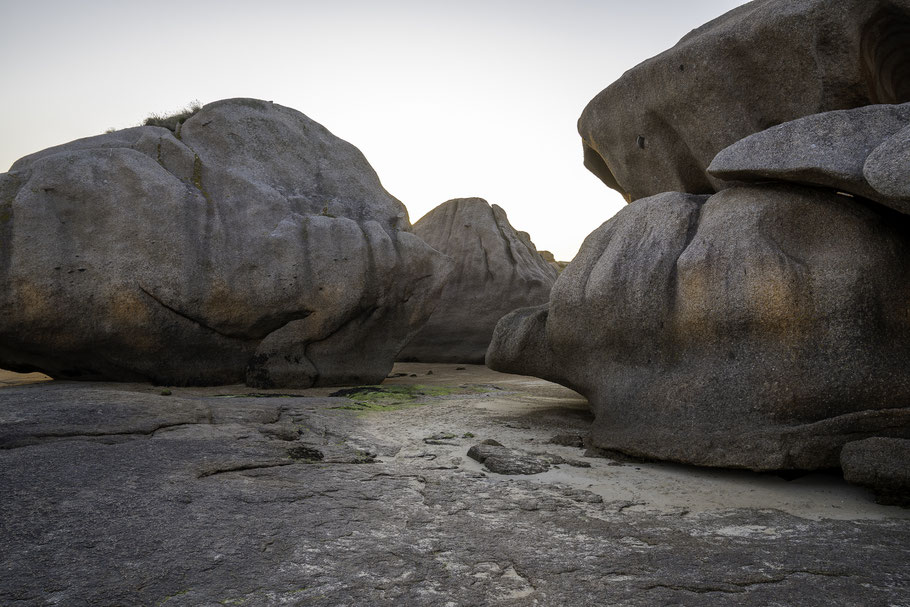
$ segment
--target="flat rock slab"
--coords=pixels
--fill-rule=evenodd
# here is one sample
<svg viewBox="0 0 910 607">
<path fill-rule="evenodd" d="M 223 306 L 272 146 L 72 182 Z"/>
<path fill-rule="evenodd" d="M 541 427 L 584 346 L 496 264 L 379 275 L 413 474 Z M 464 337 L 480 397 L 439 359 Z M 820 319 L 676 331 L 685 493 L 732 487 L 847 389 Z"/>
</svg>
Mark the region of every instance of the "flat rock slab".
<svg viewBox="0 0 910 607">
<path fill-rule="evenodd" d="M 568 390 L 531 378 L 497 374 L 474 367 L 456 373 L 435 367 L 437 386 L 457 377 L 491 389 L 436 398 L 413 408 L 365 414 L 342 407 L 347 399 L 325 397 L 329 390 L 308 390 L 304 396 L 251 396 L 236 386 L 214 389 L 181 389 L 166 397 L 147 386 L 51 383 L 0 389 L 0 413 L 16 423 L 17 445 L 0 450 L 0 604 L 39 605 L 452 605 L 761 605 L 776 604 L 829 605 L 833 595 L 843 604 L 900 604 L 910 600 L 910 526 L 897 509 L 871 505 L 859 520 L 813 520 L 766 508 L 684 511 L 641 509 L 641 499 L 608 499 L 567 482 L 536 482 L 483 473 L 463 455 L 482 436 L 499 435 L 506 444 L 542 445 L 556 432 L 580 432 L 591 422 L 582 402 Z M 594 469 L 578 473 L 646 474 L 649 470 L 592 460 Z M 461 430 L 443 444 L 425 444 L 422 439 L 449 427 Z M 112 418 L 104 431 L 86 432 L 97 416 Z M 554 453 L 581 456 L 578 448 L 549 444 Z M 107 430 L 119 434 L 116 442 L 104 440 Z M 398 385 L 419 381 L 405 377 L 393 380 Z M 425 366 L 412 369 L 426 382 Z"/>
<path fill-rule="evenodd" d="M 492 440 L 471 447 L 468 451 L 467 456 L 483 464 L 487 470 L 500 474 L 519 475 L 531 475 L 548 471 L 551 467 L 563 464 L 579 467 L 590 467 L 590 463 L 572 459 L 567 459 L 559 455 L 546 452 L 529 452 L 524 450 L 508 448 Z"/>
<path fill-rule="evenodd" d="M 907 152 L 910 148 L 910 102 L 899 105 L 875 105 L 854 109 L 820 113 L 781 124 L 743 139 L 721 151 L 708 168 L 708 173 L 717 178 L 730 181 L 785 181 L 833 188 L 876 201 L 904 213 L 910 212 L 910 156 Z"/>
<path fill-rule="evenodd" d="M 140 436 L 151 436 L 158 432 L 184 425 L 202 424 L 210 421 L 211 412 L 209 407 L 194 401 L 175 398 L 163 398 L 159 395 L 136 393 L 113 390 L 80 390 L 75 398 L 72 389 L 65 385 L 53 384 L 42 390 L 29 389 L 9 390 L 2 395 L 16 400 L 19 407 L 15 410 L 0 409 L 0 448 L 12 448 L 59 439 L 93 439 L 105 442 L 117 442 Z M 93 402 L 91 407 L 84 406 L 86 401 Z"/>
<path fill-rule="evenodd" d="M 468 456 L 477 461 L 484 464 L 489 471 L 501 474 L 520 475 L 530 475 L 547 471 L 550 467 L 550 463 L 543 458 L 535 457 L 514 451 L 498 444 L 478 444 L 469 449 Z"/>
</svg>

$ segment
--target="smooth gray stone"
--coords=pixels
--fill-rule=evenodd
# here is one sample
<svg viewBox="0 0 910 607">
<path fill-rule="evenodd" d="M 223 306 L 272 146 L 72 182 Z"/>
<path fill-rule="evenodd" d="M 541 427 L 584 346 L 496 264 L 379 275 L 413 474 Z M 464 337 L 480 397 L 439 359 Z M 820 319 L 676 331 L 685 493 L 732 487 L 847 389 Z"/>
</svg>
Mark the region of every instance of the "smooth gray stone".
<svg viewBox="0 0 910 607">
<path fill-rule="evenodd" d="M 711 194 L 726 185 L 705 171 L 719 151 L 747 136 L 794 119 L 823 112 L 883 103 L 894 104 L 910 102 L 910 80 L 907 76 L 910 54 L 906 31 L 910 22 L 910 0 L 756 0 L 734 9 L 685 35 L 674 47 L 634 67 L 591 100 L 579 119 L 578 128 L 583 144 L 585 166 L 608 185 L 633 200 L 669 191 Z"/>
<path fill-rule="evenodd" d="M 784 123 L 745 138 L 719 152 L 707 170 L 710 174 L 720 179 L 731 181 L 781 181 L 828 187 L 876 201 L 904 213 L 910 212 L 910 164 L 905 150 L 901 159 L 901 132 L 905 131 L 903 145 L 908 148 L 906 139 L 910 133 L 910 104 L 896 105 L 878 105 L 821 113 Z M 874 185 L 866 179 L 866 173 L 873 176 Z"/>
<path fill-rule="evenodd" d="M 515 230 L 511 225 L 504 210 L 479 198 L 466 198 L 447 201 L 434 209 L 414 224 L 413 232 L 435 249 L 455 259 L 455 268 L 442 290 L 439 303 L 429 319 L 399 354 L 398 360 L 424 362 L 469 363 L 482 364 L 496 323 L 501 317 L 515 309 L 546 302 L 557 275 L 556 269 L 539 254 L 527 233 Z"/>
<path fill-rule="evenodd" d="M 757 470 L 837 468 L 844 443 L 876 435 L 910 437 L 910 373 L 910 325 L 905 306 L 910 297 L 910 240 L 907 222 L 876 207 L 825 191 L 789 185 L 730 188 L 709 198 L 672 192 L 634 202 L 591 234 L 555 285 L 548 305 L 514 311 L 498 323 L 487 357 L 488 366 L 499 371 L 537 376 L 569 387 L 587 396 L 596 415 L 589 446 L 634 456 L 711 466 L 749 468 Z"/>
<path fill-rule="evenodd" d="M 469 457 L 483 464 L 491 472 L 506 475 L 531 475 L 545 472 L 550 469 L 551 465 L 565 463 L 565 459 L 547 454 L 534 454 L 518 449 L 511 449 L 504 446 L 480 443 L 471 447 L 467 453 Z"/>
<path fill-rule="evenodd" d="M 868 156 L 863 167 L 863 176 L 870 186 L 885 199 L 899 200 L 904 211 L 910 206 L 910 124 L 883 142 Z"/>
<path fill-rule="evenodd" d="M 166 384 L 223 384 L 244 381 L 259 387 L 378 383 L 387 375 L 400 348 L 431 313 L 452 263 L 411 233 L 405 207 L 383 189 L 374 171 L 356 148 L 297 111 L 264 101 L 234 98 L 206 105 L 174 132 L 158 127 L 138 127 L 73 142 L 24 157 L 0 178 L 0 368 L 42 371 L 57 378 L 151 381 Z"/>
</svg>

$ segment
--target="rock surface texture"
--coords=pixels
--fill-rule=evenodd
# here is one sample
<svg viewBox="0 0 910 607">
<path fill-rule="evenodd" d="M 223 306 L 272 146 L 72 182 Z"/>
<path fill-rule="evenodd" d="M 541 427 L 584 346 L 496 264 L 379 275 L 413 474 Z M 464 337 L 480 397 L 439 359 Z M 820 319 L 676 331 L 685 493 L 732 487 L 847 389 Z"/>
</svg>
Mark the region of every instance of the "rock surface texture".
<svg viewBox="0 0 910 607">
<path fill-rule="evenodd" d="M 509 222 L 504 210 L 479 198 L 453 199 L 434 209 L 414 224 L 413 232 L 434 248 L 455 259 L 455 268 L 443 289 L 439 304 L 428 321 L 400 353 L 399 361 L 482 363 L 496 323 L 501 317 L 515 309 L 545 303 L 557 275 L 556 269 L 540 256 L 527 233 L 516 231 Z"/>
<path fill-rule="evenodd" d="M 727 185 L 705 172 L 716 153 L 740 139 L 786 121 L 813 114 L 880 103 L 891 104 L 910 102 L 910 44 L 910 0 L 757 0 L 737 8 L 686 35 L 675 47 L 633 68 L 589 102 L 579 121 L 586 166 L 608 185 L 633 200 L 669 191 L 710 194 Z"/>
<path fill-rule="evenodd" d="M 520 449 L 509 448 L 494 440 L 488 440 L 470 447 L 466 455 L 482 464 L 486 470 L 499 474 L 510 475 L 531 475 L 549 471 L 553 466 L 566 465 L 578 467 L 590 467 L 590 463 L 579 460 L 565 458 L 561 456 L 545 452 L 530 452 Z"/>
<path fill-rule="evenodd" d="M 585 605 L 710 607 L 788 605 L 806 607 L 855 606 L 904 605 L 910 602 L 910 527 L 905 510 L 872 504 L 864 492 L 840 482 L 815 493 L 801 483 L 745 473 L 726 479 L 727 497 L 754 499 L 749 504 L 702 504 L 699 496 L 723 492 L 706 472 L 652 464 L 628 465 L 590 457 L 591 469 L 570 467 L 521 478 L 486 472 L 465 453 L 482 436 L 580 458 L 580 449 L 543 444 L 554 431 L 583 430 L 590 418 L 581 399 L 567 403 L 566 390 L 533 378 L 500 376 L 481 368 L 451 375 L 450 387 L 465 381 L 486 383 L 490 393 L 438 399 L 421 407 L 363 415 L 343 408 L 346 399 L 293 393 L 277 399 L 245 394 L 237 387 L 175 388 L 169 397 L 145 385 L 105 385 L 64 382 L 0 389 L 0 604 L 21 607 L 119 605 L 185 607 L 230 605 L 264 607 L 311 605 L 442 607 L 448 605 L 535 606 Z M 460 436 L 468 429 L 478 437 L 431 445 L 420 439 L 443 430 Z M 796 503 L 825 508 L 821 513 L 785 510 Z M 774 491 L 785 491 L 794 498 L 784 501 Z M 627 480 L 604 488 L 616 476 Z M 655 477 L 666 481 L 648 489 Z"/>
<path fill-rule="evenodd" d="M 910 437 L 910 375 L 910 319 L 905 312 L 910 293 L 910 224 L 903 216 L 826 191 L 784 184 L 727 189 L 711 197 L 668 193 L 635 202 L 591 234 L 554 286 L 549 305 L 516 311 L 499 321 L 487 361 L 496 370 L 537 376 L 567 385 L 588 397 L 597 415 L 590 437 L 593 446 L 632 455 L 706 465 L 760 469 L 812 469 L 838 467 L 842 444 L 869 435 Z"/>
<path fill-rule="evenodd" d="M 431 312 L 451 263 L 411 233 L 405 207 L 385 191 L 363 154 L 299 112 L 265 101 L 234 99 L 208 104 L 174 132 L 158 127 L 136 127 L 51 148 L 18 160 L 0 182 L 0 368 L 42 371 L 58 378 L 144 380 L 168 384 L 208 384 L 244 381 L 257 386 L 303 386 L 352 382 L 377 382 L 384 378 L 401 346 Z"/>
<path fill-rule="evenodd" d="M 903 213 L 910 213 L 910 103 L 899 105 L 877 105 L 817 114 L 782 124 L 745 138 L 719 152 L 707 170 L 711 175 L 725 180 L 748 181 L 783 181 L 828 187 L 876 201 Z"/>
</svg>

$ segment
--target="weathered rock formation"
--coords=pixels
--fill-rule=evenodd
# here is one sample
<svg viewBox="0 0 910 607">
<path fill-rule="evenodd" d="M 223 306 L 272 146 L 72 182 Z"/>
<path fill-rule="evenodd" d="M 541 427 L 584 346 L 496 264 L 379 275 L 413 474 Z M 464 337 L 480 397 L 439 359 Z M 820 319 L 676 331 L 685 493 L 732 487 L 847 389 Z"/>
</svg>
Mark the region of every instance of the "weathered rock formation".
<svg viewBox="0 0 910 607">
<path fill-rule="evenodd" d="M 302 386 L 382 381 L 402 345 L 432 310 L 451 262 L 411 233 L 405 207 L 385 191 L 361 152 L 297 111 L 264 101 L 236 99 L 208 104 L 173 133 L 161 127 L 138 127 L 68 143 L 20 159 L 0 181 L 0 367 L 16 370 L 41 370 L 57 378 L 145 380 L 169 384 L 249 383 L 260 386 Z"/>
<path fill-rule="evenodd" d="M 709 163 L 720 150 L 747 136 L 786 121 L 817 113 L 881 103 L 892 104 L 910 102 L 910 0 L 756 0 L 733 10 L 686 35 L 675 47 L 633 68 L 589 102 L 579 121 L 586 166 L 607 184 L 633 200 L 671 190 L 707 194 L 726 186 L 723 181 L 706 173 Z"/>
<path fill-rule="evenodd" d="M 899 105 L 876 105 L 855 109 L 821 113 L 782 124 L 745 138 L 723 150 L 715 157 L 708 169 L 711 175 L 726 180 L 749 181 L 785 181 L 833 188 L 875 201 L 904 213 L 910 213 L 910 113 L 910 103 Z"/>
<path fill-rule="evenodd" d="M 841 446 L 847 441 L 874 435 L 910 436 L 910 373 L 910 319 L 905 312 L 910 290 L 910 221 L 832 193 L 795 186 L 782 185 L 728 189 L 710 198 L 669 192 L 633 203 L 588 237 L 579 253 L 556 283 L 548 306 L 514 312 L 498 323 L 487 364 L 500 371 L 531 374 L 563 383 L 589 397 L 597 415 L 591 438 L 593 445 L 634 455 L 709 465 L 769 469 L 837 467 Z"/>
<path fill-rule="evenodd" d="M 486 362 L 496 370 L 535 375 L 567 385 L 587 396 L 597 416 L 589 440 L 592 447 L 637 456 L 705 465 L 758 469 L 814 469 L 840 466 L 843 445 L 869 438 L 910 439 L 910 216 L 910 74 L 910 0 L 758 0 L 736 9 L 689 34 L 672 49 L 632 69 L 588 104 L 579 122 L 590 170 L 635 201 L 588 237 L 578 255 L 556 281 L 549 304 L 515 311 L 498 323 Z M 881 448 L 843 459 L 844 466 L 867 471 Z M 876 474 L 858 471 L 857 477 L 874 480 Z"/>
<path fill-rule="evenodd" d="M 433 247 L 455 259 L 455 268 L 443 289 L 439 304 L 428 321 L 400 353 L 399 359 L 423 362 L 457 362 L 482 364 L 496 323 L 501 317 L 515 309 L 546 302 L 557 274 L 555 268 L 540 256 L 527 233 L 516 231 L 509 223 L 505 211 L 479 198 L 452 199 L 435 208 L 413 225 L 413 232 Z"/>
</svg>

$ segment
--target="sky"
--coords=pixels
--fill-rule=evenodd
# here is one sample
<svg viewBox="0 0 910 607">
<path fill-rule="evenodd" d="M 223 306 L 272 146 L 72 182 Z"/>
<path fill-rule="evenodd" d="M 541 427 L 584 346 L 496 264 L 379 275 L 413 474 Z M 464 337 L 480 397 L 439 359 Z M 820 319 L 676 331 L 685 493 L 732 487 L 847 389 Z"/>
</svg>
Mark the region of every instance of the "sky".
<svg viewBox="0 0 910 607">
<path fill-rule="evenodd" d="M 412 223 L 447 199 L 477 196 L 504 207 L 514 228 L 529 232 L 538 248 L 550 250 L 561 260 L 572 259 L 585 237 L 624 206 L 623 198 L 584 169 L 576 121 L 589 100 L 634 65 L 669 48 L 692 29 L 745 2 L 741 0 L 484 0 L 336 0 L 332 1 L 224 0 L 133 2 L 126 0 L 0 0 L 0 42 L 4 87 L 0 97 L 0 172 L 21 156 L 68 141 L 138 124 L 149 114 L 175 111 L 195 100 L 205 103 L 232 97 L 257 97 L 297 109 L 362 150 L 387 189 L 407 206 Z"/>
</svg>

